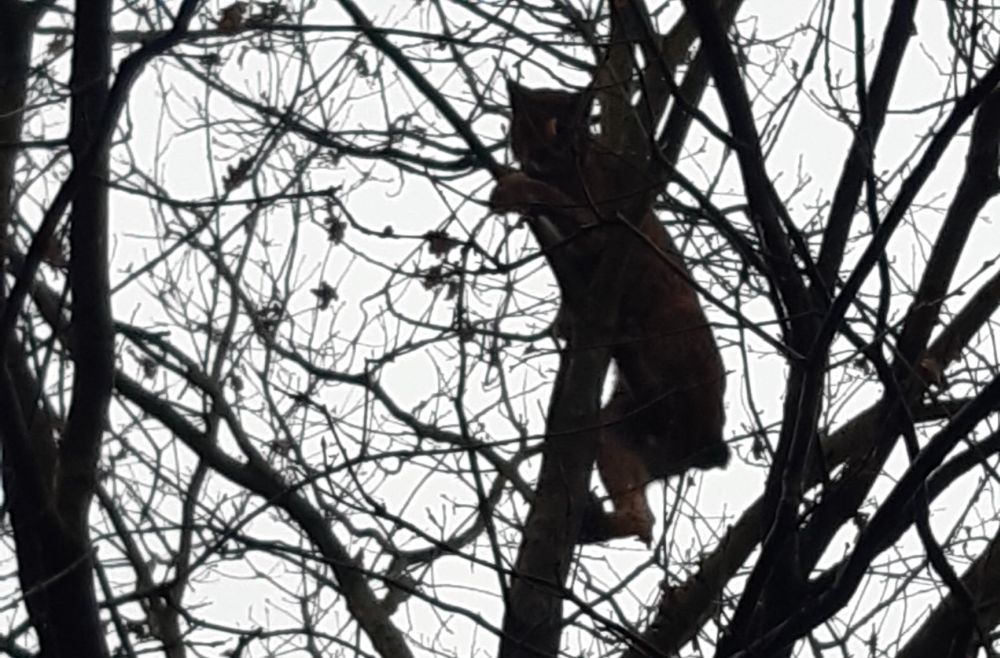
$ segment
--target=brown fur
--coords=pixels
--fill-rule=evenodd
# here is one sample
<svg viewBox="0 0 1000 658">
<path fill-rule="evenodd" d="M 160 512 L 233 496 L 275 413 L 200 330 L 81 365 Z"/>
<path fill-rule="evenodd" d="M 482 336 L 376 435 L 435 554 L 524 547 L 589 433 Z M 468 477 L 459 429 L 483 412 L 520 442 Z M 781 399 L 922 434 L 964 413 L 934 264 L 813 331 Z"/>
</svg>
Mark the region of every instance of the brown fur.
<svg viewBox="0 0 1000 658">
<path fill-rule="evenodd" d="M 670 237 L 650 209 L 655 195 L 650 177 L 626 155 L 611 151 L 589 135 L 587 124 L 591 102 L 587 94 L 553 90 L 529 90 L 513 83 L 509 85 L 513 115 L 510 138 L 513 152 L 524 170 L 501 178 L 490 200 L 494 210 L 521 210 L 548 219 L 571 244 L 582 225 L 642 217 L 639 229 L 648 241 L 631 250 L 620 303 L 619 338 L 612 351 L 620 374 L 613 396 L 601 412 L 603 428 L 597 466 L 614 506 L 611 515 L 589 510 L 581 538 L 583 542 L 633 535 L 649 543 L 653 521 L 643 489 L 648 482 L 683 473 L 688 469 L 725 466 L 730 453 L 723 439 L 725 374 L 719 351 L 683 262 Z M 594 263 L 601 247 L 580 234 L 571 256 Z"/>
</svg>

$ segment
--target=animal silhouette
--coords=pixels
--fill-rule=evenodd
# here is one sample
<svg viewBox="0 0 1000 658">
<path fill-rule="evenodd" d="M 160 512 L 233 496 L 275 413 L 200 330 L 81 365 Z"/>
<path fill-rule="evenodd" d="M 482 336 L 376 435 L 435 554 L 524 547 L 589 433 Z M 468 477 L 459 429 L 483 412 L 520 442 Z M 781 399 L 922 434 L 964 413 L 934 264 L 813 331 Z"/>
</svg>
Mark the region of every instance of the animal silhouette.
<svg viewBox="0 0 1000 658">
<path fill-rule="evenodd" d="M 566 243 L 567 257 L 581 277 L 593 272 L 604 247 L 586 227 L 599 222 L 630 222 L 644 238 L 629 254 L 619 305 L 618 324 L 612 354 L 619 372 L 612 396 L 600 413 L 602 427 L 597 466 L 614 508 L 607 514 L 595 500 L 586 512 L 580 540 L 585 543 L 632 535 L 649 544 L 654 520 L 644 492 L 648 482 L 680 474 L 692 468 L 705 469 L 727 465 L 730 451 L 723 440 L 725 373 L 720 353 L 680 253 L 652 210 L 657 184 L 638 157 L 611 149 L 590 134 L 591 93 L 548 89 L 529 89 L 509 81 L 508 86 L 512 111 L 510 147 L 523 170 L 502 176 L 491 196 L 491 207 L 498 212 L 521 211 L 533 221 L 546 221 Z M 572 315 L 572 309 L 562 308 L 559 316 Z"/>
</svg>

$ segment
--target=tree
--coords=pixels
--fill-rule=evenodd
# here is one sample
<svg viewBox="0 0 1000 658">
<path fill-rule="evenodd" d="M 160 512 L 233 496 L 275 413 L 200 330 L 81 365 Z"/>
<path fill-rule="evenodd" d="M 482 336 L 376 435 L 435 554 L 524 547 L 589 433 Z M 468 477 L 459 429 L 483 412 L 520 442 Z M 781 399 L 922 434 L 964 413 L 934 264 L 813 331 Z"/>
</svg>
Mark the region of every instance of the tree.
<svg viewBox="0 0 1000 658">
<path fill-rule="evenodd" d="M 1000 291 L 991 215 L 1000 186 L 1000 16 L 981 2 L 774 6 L 769 3 L 534 2 L 302 3 L 61 3 L 0 0 L 0 434 L 3 504 L 4 621 L 0 649 L 13 656 L 194 655 L 653 655 L 992 655 L 998 626 L 997 413 L 1000 397 L 995 332 Z M 578 285 L 545 235 L 487 210 L 493 180 L 507 171 L 505 74 L 531 85 L 596 89 L 600 135 L 644 151 L 661 177 L 657 212 L 688 261 L 729 369 L 727 438 L 736 455 L 728 469 L 668 482 L 652 550 L 626 540 L 577 546 L 591 478 L 620 286 L 615 273 L 639 245 L 615 240 L 594 256 L 592 286 Z M 574 311 L 572 344 L 550 335 L 559 289 Z"/>
</svg>

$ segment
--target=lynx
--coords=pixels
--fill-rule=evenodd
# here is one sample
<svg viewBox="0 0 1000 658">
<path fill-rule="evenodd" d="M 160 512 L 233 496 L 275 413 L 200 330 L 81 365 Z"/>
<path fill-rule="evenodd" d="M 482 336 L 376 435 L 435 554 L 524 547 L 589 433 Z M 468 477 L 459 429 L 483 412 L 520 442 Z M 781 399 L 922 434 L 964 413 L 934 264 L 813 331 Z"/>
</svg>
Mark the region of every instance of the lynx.
<svg viewBox="0 0 1000 658">
<path fill-rule="evenodd" d="M 653 519 L 645 495 L 645 484 L 696 468 L 705 469 L 726 465 L 730 452 L 723 439 L 725 374 L 719 351 L 679 252 L 651 209 L 655 191 L 641 164 L 608 148 L 590 134 L 588 126 L 592 98 L 589 93 L 527 88 L 508 82 L 512 113 L 510 137 L 512 151 L 523 170 L 501 177 L 491 197 L 491 207 L 500 212 L 517 210 L 550 222 L 567 243 L 573 258 L 596 263 L 601 248 L 580 229 L 592 223 L 641 219 L 638 228 L 650 243 L 639 244 L 630 254 L 619 306 L 618 337 L 611 352 L 619 373 L 613 396 L 601 411 L 602 430 L 597 467 L 614 507 L 610 515 L 592 504 L 586 515 L 580 541 L 590 542 L 634 535 L 648 544 L 652 536 Z M 592 272 L 593 267 L 580 267 L 580 272 Z"/>
</svg>

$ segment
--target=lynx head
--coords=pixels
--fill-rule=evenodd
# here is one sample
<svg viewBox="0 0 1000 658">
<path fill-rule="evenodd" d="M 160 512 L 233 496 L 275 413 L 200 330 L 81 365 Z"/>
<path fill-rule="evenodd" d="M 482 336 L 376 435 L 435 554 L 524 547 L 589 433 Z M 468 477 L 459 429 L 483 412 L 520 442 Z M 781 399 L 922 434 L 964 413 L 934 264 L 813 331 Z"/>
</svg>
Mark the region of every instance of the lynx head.
<svg viewBox="0 0 1000 658">
<path fill-rule="evenodd" d="M 541 179 L 574 171 L 579 157 L 588 139 L 588 120 L 593 97 L 589 91 L 569 91 L 549 89 L 528 89 L 508 79 L 508 90 L 512 112 L 510 139 L 513 154 L 528 175 Z"/>
</svg>

